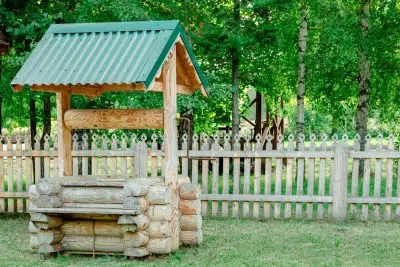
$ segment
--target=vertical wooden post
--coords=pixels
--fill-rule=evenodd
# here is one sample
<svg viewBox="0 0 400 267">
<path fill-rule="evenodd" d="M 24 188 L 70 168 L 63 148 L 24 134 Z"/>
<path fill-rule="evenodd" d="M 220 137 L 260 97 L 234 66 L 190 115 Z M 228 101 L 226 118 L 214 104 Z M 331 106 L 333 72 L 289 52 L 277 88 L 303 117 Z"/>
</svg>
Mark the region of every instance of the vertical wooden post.
<svg viewBox="0 0 400 267">
<path fill-rule="evenodd" d="M 164 115 L 164 124 L 165 154 L 165 184 L 170 184 L 177 179 L 178 168 L 177 145 L 177 124 L 176 120 L 177 112 L 177 100 L 176 93 L 177 95 L 176 82 L 176 47 L 172 48 L 172 49 L 168 58 L 164 64 L 162 71 L 163 83 Z"/>
<path fill-rule="evenodd" d="M 66 110 L 70 109 L 70 94 L 66 93 L 57 93 L 56 96 L 57 107 L 58 137 L 58 149 L 59 171 L 59 175 L 60 177 L 64 176 L 68 176 L 72 175 L 72 168 L 71 145 L 71 132 L 65 125 L 64 118 L 64 114 Z"/>
<path fill-rule="evenodd" d="M 346 144 L 340 141 L 335 148 L 335 171 L 333 185 L 333 198 L 332 213 L 332 217 L 335 222 L 341 222 L 345 220 L 347 216 L 347 188 L 348 156 L 348 150 Z"/>
</svg>

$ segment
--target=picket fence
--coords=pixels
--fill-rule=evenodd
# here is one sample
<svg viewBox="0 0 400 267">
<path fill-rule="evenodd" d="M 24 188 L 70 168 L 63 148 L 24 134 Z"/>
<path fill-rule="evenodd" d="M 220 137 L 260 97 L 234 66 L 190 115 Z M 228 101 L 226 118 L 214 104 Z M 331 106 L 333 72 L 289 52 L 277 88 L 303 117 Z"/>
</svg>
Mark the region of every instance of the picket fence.
<svg viewBox="0 0 400 267">
<path fill-rule="evenodd" d="M 308 140 L 301 134 L 296 141 L 293 135 L 287 137 L 279 136 L 276 150 L 272 150 L 272 136 L 268 136 L 265 146 L 261 144 L 261 135 L 252 140 L 249 135 L 241 136 L 218 135 L 212 137 L 205 135 L 194 135 L 189 142 L 188 138 L 185 134 L 180 140 L 179 165 L 180 174 L 190 177 L 193 182 L 202 184 L 202 214 L 211 216 L 269 218 L 303 218 L 316 219 L 331 218 L 335 219 L 346 218 L 386 220 L 400 219 L 400 151 L 396 148 L 394 136 L 390 136 L 386 139 L 381 135 L 375 138 L 372 145 L 369 134 L 365 139 L 365 151 L 360 151 L 360 139 L 357 135 L 354 140 L 348 140 L 347 134 L 339 138 L 336 134 L 329 141 L 327 134 L 318 138 L 312 133 Z M 154 134 L 148 139 L 146 135 L 140 135 L 102 136 L 73 135 L 73 175 L 123 176 L 127 177 L 144 176 L 163 176 L 163 164 L 162 137 Z M 36 136 L 32 150 L 30 137 L 13 136 L 1 137 L 3 144 L 0 148 L 0 212 L 17 213 L 26 212 L 29 202 L 27 188 L 40 179 L 57 176 L 58 168 L 56 138 L 44 137 L 42 150 L 40 144 L 41 138 Z M 141 160 L 139 154 L 144 152 L 146 160 Z M 144 167 L 147 171 L 138 171 Z"/>
</svg>

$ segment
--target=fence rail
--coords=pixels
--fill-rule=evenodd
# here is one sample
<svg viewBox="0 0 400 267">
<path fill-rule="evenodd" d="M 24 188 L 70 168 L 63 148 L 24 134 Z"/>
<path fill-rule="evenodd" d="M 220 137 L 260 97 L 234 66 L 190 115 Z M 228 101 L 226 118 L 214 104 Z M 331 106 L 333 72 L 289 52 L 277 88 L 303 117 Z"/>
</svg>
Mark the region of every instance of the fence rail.
<svg viewBox="0 0 400 267">
<path fill-rule="evenodd" d="M 381 134 L 373 140 L 369 135 L 364 141 L 365 151 L 360 151 L 361 141 L 359 137 L 349 141 L 345 134 L 341 139 L 334 135 L 330 141 L 325 134 L 318 141 L 314 134 L 306 141 L 304 136 L 299 136 L 297 141 L 292 135 L 285 139 L 281 135 L 278 139 L 277 149 L 272 150 L 272 137 L 268 137 L 266 144 L 262 144 L 260 135 L 254 141 L 248 136 L 241 137 L 194 135 L 190 143 L 186 135 L 181 138 L 178 154 L 181 175 L 189 175 L 193 182 L 200 182 L 202 190 L 202 215 L 265 218 L 314 218 L 318 219 L 344 216 L 363 220 L 374 219 L 392 220 L 400 217 L 400 151 L 396 148 L 394 137 L 383 138 Z M 163 176 L 163 163 L 162 138 L 154 134 L 148 139 L 145 135 L 139 136 L 100 136 L 73 135 L 73 175 L 132 176 L 138 175 L 148 177 Z M 28 137 L 8 136 L 1 139 L 3 144 L 0 148 L 0 212 L 26 212 L 29 201 L 26 189 L 40 179 L 56 176 L 58 172 L 58 165 L 56 140 L 47 136 L 42 141 L 39 136 L 34 139 L 33 150 Z M 147 160 L 140 160 L 138 151 L 142 153 Z"/>
</svg>

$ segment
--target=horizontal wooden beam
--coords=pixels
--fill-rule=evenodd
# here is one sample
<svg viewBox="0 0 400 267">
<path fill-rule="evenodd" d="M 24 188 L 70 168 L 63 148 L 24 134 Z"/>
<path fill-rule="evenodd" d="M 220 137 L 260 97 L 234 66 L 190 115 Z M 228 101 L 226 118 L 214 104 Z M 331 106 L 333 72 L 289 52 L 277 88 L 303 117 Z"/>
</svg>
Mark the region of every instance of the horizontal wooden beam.
<svg viewBox="0 0 400 267">
<path fill-rule="evenodd" d="M 65 124 L 67 128 L 72 129 L 163 129 L 163 117 L 164 111 L 161 109 L 84 109 L 80 110 L 76 109 L 72 109 L 67 111 L 64 116 Z"/>
</svg>

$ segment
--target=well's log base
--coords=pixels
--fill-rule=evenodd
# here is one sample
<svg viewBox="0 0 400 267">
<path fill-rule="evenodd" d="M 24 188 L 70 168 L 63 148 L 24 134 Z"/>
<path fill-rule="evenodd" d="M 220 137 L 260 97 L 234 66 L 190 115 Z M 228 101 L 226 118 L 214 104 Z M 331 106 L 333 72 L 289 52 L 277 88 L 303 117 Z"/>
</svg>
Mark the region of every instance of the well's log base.
<svg viewBox="0 0 400 267">
<path fill-rule="evenodd" d="M 109 254 L 124 255 L 130 258 L 143 257 L 154 254 L 168 254 L 179 249 L 180 245 L 196 245 L 202 242 L 203 236 L 199 202 L 200 196 L 199 185 L 191 184 L 188 178 L 180 179 L 175 184 L 165 185 L 161 179 L 130 179 L 114 181 L 110 181 L 88 177 L 68 181 L 68 177 L 53 179 L 43 179 L 38 186 L 31 186 L 29 190 L 31 199 L 29 211 L 31 215 L 29 229 L 31 233 L 30 246 L 41 254 L 54 255 L 59 253 L 100 255 Z"/>
</svg>

